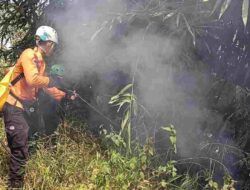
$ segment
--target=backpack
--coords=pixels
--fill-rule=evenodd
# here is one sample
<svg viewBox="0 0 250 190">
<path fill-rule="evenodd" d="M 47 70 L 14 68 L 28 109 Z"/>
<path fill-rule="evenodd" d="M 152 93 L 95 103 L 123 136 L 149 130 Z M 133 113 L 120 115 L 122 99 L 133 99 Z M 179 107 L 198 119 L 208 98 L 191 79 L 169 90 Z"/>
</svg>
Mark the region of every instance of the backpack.
<svg viewBox="0 0 250 190">
<path fill-rule="evenodd" d="M 24 77 L 24 74 L 22 73 L 16 77 L 16 78 L 11 81 L 11 80 L 15 67 L 12 67 L 0 82 L 0 112 L 2 112 L 3 108 L 3 107 L 10 92 L 10 86 L 12 86 L 16 84 L 20 79 Z"/>
</svg>

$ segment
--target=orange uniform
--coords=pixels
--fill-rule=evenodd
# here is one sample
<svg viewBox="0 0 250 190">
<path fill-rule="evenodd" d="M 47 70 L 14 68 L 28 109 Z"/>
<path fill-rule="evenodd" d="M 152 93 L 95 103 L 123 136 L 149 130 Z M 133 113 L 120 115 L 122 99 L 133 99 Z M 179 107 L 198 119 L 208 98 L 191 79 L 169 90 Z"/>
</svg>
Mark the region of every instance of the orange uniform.
<svg viewBox="0 0 250 190">
<path fill-rule="evenodd" d="M 58 101 L 62 99 L 65 95 L 65 93 L 61 91 L 54 87 L 50 88 L 47 88 L 47 87 L 49 83 L 49 79 L 50 78 L 45 75 L 45 71 L 46 65 L 44 60 L 42 54 L 36 46 L 34 49 L 29 48 L 29 49 L 24 50 L 20 57 L 17 61 L 13 74 L 12 79 L 13 80 L 22 73 L 24 73 L 24 78 L 18 81 L 15 85 L 10 88 L 11 92 L 18 97 L 23 100 L 35 100 L 38 92 L 39 87 L 40 88 L 46 88 L 45 90 L 53 97 Z M 10 94 L 6 100 L 9 104 L 14 105 L 20 108 L 23 108 L 23 105 L 14 97 Z"/>
</svg>

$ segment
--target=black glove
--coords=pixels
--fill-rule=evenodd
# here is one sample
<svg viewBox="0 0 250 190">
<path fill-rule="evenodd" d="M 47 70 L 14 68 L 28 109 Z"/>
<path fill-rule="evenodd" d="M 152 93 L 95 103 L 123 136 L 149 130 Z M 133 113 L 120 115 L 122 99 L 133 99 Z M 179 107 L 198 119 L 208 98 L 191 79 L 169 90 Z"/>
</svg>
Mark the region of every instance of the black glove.
<svg viewBox="0 0 250 190">
<path fill-rule="evenodd" d="M 75 91 L 67 90 L 68 91 L 63 91 L 66 93 L 65 98 L 65 99 L 72 100 L 74 100 L 77 96 L 76 92 Z M 72 99 L 72 98 L 73 98 L 74 99 Z"/>
</svg>

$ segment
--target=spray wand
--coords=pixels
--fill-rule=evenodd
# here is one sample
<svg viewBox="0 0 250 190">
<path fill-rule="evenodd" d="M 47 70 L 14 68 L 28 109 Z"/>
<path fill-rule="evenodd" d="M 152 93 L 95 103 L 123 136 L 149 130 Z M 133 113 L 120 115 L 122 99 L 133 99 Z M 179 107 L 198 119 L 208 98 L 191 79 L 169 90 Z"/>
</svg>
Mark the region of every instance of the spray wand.
<svg viewBox="0 0 250 190">
<path fill-rule="evenodd" d="M 61 90 L 67 93 L 69 92 L 74 96 L 77 98 L 78 98 L 83 102 L 86 104 L 93 110 L 101 116 L 108 121 L 113 125 L 115 126 L 119 126 L 119 125 L 115 123 L 108 117 L 99 110 L 85 99 L 74 90 L 67 89 L 63 88 L 65 89 L 58 89 Z"/>
</svg>

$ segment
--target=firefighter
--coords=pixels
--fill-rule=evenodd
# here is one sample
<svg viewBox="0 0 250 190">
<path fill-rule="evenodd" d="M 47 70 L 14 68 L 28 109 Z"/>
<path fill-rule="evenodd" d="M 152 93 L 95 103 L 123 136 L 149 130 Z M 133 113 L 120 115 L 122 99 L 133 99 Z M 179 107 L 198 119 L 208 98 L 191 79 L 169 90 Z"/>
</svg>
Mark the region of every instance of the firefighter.
<svg viewBox="0 0 250 190">
<path fill-rule="evenodd" d="M 47 92 L 43 90 L 39 93 L 39 110 L 42 116 L 42 120 L 41 125 L 43 135 L 49 136 L 53 134 L 56 130 L 63 119 L 64 115 L 64 113 L 63 106 L 61 100 L 60 102 L 56 100 Z M 64 69 L 63 65 L 59 64 L 55 64 L 51 66 L 49 74 L 51 76 L 53 76 L 53 78 L 57 78 L 57 83 L 58 83 L 56 87 L 60 89 L 64 89 L 65 92 L 65 83 L 63 80 L 64 73 Z"/>
<path fill-rule="evenodd" d="M 56 80 L 51 77 L 47 77 L 45 73 L 46 64 L 44 58 L 47 56 L 51 56 L 58 41 L 58 36 L 56 31 L 52 28 L 48 26 L 40 26 L 37 30 L 35 35 L 36 45 L 34 48 L 29 48 L 23 51 L 17 61 L 12 78 L 10 93 L 3 108 L 3 112 L 6 134 L 8 143 L 11 153 L 9 165 L 9 181 L 8 185 L 10 189 L 23 188 L 24 182 L 24 171 L 28 156 L 28 135 L 31 124 L 30 119 L 32 119 L 32 113 L 36 112 L 37 106 L 37 96 L 39 89 L 43 88 L 46 90 L 58 101 L 67 95 L 66 93 L 56 88 Z"/>
</svg>

